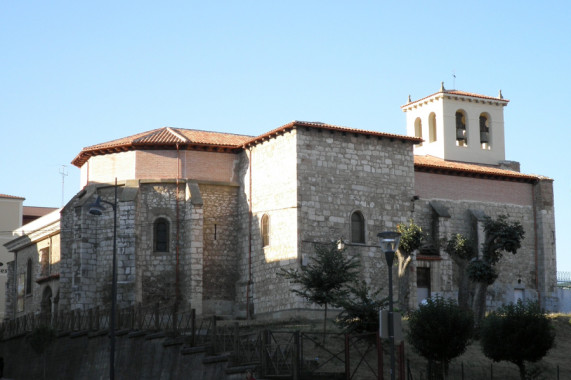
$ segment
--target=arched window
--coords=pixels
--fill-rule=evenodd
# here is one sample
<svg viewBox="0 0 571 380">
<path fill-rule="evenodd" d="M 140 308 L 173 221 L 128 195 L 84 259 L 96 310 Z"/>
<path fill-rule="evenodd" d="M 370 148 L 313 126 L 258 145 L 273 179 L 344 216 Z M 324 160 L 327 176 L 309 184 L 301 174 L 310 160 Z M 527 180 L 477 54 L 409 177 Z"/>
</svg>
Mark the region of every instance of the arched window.
<svg viewBox="0 0 571 380">
<path fill-rule="evenodd" d="M 32 260 L 30 257 L 27 261 L 26 274 L 26 284 L 25 288 L 26 290 L 26 294 L 31 294 L 32 292 Z"/>
<path fill-rule="evenodd" d="M 467 146 L 467 141 L 466 120 L 466 116 L 463 111 L 458 110 L 460 111 L 456 111 L 455 115 L 456 125 L 456 138 L 457 146 Z"/>
<path fill-rule="evenodd" d="M 356 243 L 365 244 L 365 220 L 361 212 L 356 211 L 351 214 L 351 242 Z"/>
<path fill-rule="evenodd" d="M 490 149 L 490 119 L 488 115 L 484 113 L 483 113 L 479 116 L 480 138 L 481 148 L 484 149 Z"/>
<path fill-rule="evenodd" d="M 169 252 L 170 222 L 165 218 L 157 218 L 154 223 L 154 251 L 159 252 Z"/>
<path fill-rule="evenodd" d="M 429 116 L 429 142 L 431 143 L 436 141 L 437 139 L 436 122 L 436 118 L 435 113 L 431 113 Z"/>
<path fill-rule="evenodd" d="M 420 118 L 417 118 L 415 121 L 415 137 L 422 138 L 422 123 Z M 418 146 L 422 146 L 422 142 L 418 144 Z"/>
<path fill-rule="evenodd" d="M 269 246 L 269 228 L 270 230 L 269 221 L 269 215 L 265 214 L 262 216 L 261 223 L 261 229 L 262 241 L 263 247 Z"/>
</svg>

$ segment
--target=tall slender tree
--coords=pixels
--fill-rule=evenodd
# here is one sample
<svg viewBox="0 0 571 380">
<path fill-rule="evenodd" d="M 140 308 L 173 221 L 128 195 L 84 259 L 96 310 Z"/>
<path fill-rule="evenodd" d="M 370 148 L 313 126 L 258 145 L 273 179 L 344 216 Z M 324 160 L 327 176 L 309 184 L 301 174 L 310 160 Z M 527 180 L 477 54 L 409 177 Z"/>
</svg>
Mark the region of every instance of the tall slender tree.
<svg viewBox="0 0 571 380">
<path fill-rule="evenodd" d="M 488 286 L 494 283 L 498 276 L 496 265 L 502 258 L 505 251 L 515 255 L 520 247 L 525 234 L 523 227 L 519 221 L 509 221 L 507 215 L 499 215 L 497 219 L 487 218 L 484 223 L 485 240 L 482 246 L 482 257 L 478 259 L 472 259 L 467 268 L 470 279 L 476 282 L 475 293 L 473 301 L 473 309 L 477 326 L 484 317 L 486 303 L 486 294 Z"/>
<path fill-rule="evenodd" d="M 458 306 L 464 310 L 471 309 L 471 305 L 469 301 L 469 294 L 470 282 L 466 269 L 471 259 L 475 258 L 476 252 L 474 242 L 460 234 L 455 234 L 448 240 L 444 242 L 444 251 L 447 252 L 458 267 Z"/>
<path fill-rule="evenodd" d="M 410 220 L 409 224 L 401 224 L 397 225 L 397 232 L 401 233 L 401 237 L 399 247 L 396 253 L 398 264 L 398 302 L 399 308 L 403 311 L 409 310 L 410 286 L 410 278 L 408 268 L 412 260 L 412 252 L 419 250 L 426 238 L 426 237 L 421 228 L 415 224 L 413 220 Z"/>
<path fill-rule="evenodd" d="M 309 301 L 324 307 L 324 311 L 323 332 L 325 337 L 328 306 L 332 304 L 339 298 L 345 298 L 349 290 L 346 285 L 356 280 L 358 272 L 359 262 L 355 257 L 347 257 L 345 254 L 345 248 L 339 248 L 339 244 L 335 243 L 329 244 L 315 244 L 315 256 L 311 258 L 309 264 L 298 269 L 291 268 L 286 270 L 282 268 L 278 274 L 296 284 L 301 284 L 300 288 L 292 288 L 291 292 L 295 293 Z"/>
</svg>

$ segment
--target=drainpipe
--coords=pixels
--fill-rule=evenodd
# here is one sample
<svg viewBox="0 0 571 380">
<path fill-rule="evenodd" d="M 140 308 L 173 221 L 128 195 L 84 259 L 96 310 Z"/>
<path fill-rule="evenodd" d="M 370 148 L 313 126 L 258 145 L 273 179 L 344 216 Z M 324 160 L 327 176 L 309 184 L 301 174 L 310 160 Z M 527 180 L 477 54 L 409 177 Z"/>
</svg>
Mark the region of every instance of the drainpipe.
<svg viewBox="0 0 571 380">
<path fill-rule="evenodd" d="M 180 269 L 179 246 L 180 221 L 179 208 L 179 189 L 180 167 L 180 156 L 179 145 L 177 142 L 176 146 L 177 152 L 177 167 L 176 190 L 175 200 L 176 206 L 176 258 L 175 281 L 175 308 L 177 311 L 180 301 Z"/>
<path fill-rule="evenodd" d="M 247 320 L 251 320 L 250 309 L 250 290 L 252 283 L 252 152 L 251 148 L 248 149 L 249 155 L 249 218 L 249 225 L 248 248 L 248 276 L 246 300 L 246 308 Z"/>
</svg>

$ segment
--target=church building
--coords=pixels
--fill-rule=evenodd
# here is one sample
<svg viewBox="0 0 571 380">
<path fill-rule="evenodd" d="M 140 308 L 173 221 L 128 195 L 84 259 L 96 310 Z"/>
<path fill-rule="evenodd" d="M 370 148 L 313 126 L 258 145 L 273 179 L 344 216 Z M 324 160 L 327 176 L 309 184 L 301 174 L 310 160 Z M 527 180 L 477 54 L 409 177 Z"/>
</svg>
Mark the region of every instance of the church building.
<svg viewBox="0 0 571 380">
<path fill-rule="evenodd" d="M 509 100 L 447 89 L 442 86 L 438 92 L 400 107 L 406 114 L 407 135 L 398 135 L 315 122 L 294 121 L 257 137 L 166 127 L 86 147 L 71 162 L 81 170 L 81 189 L 61 211 L 57 294 L 58 310 L 86 309 L 110 305 L 113 248 L 116 243 L 118 307 L 139 303 L 171 305 L 195 309 L 198 315 L 218 315 L 242 318 L 285 318 L 310 315 L 320 309 L 291 293 L 292 283 L 276 274 L 282 268 L 299 268 L 310 261 L 316 244 L 343 240 L 346 254 L 360 259 L 360 277 L 372 287 L 387 292 L 388 267 L 378 244 L 377 234 L 413 220 L 431 237 L 432 245 L 416 253 L 410 268 L 409 307 L 414 307 L 423 299 L 435 294 L 457 298 L 460 269 L 442 248 L 441 241 L 459 232 L 481 245 L 484 238 L 483 225 L 485 218 L 506 215 L 522 223 L 526 236 L 517 255 L 506 254 L 499 265 L 500 276 L 488 290 L 489 309 L 517 299 L 538 299 L 546 309 L 557 310 L 554 211 L 552 178 L 520 173 L 518 163 L 505 159 L 503 110 Z M 40 261 L 35 264 L 33 291 L 42 292 Z M 40 309 L 37 305 L 24 310 L 12 309 L 11 318 Z M 14 263 L 10 281 L 26 270 L 20 263 Z M 89 212 L 95 203 L 103 208 L 98 216 Z"/>
</svg>

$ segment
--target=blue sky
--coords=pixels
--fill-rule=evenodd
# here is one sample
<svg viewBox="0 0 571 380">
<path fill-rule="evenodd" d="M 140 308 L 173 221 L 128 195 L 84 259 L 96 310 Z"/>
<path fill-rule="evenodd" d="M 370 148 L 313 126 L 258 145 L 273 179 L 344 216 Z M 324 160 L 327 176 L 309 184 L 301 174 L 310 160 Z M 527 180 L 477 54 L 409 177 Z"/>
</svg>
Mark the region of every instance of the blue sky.
<svg viewBox="0 0 571 380">
<path fill-rule="evenodd" d="M 510 103 L 505 109 L 506 159 L 520 161 L 522 172 L 554 178 L 556 213 L 558 270 L 571 272 L 571 198 L 571 184 L 566 155 L 571 136 L 568 125 L 571 56 L 569 15 L 571 7 L 567 2 L 483 1 L 424 2 L 354 1 L 151 1 L 4 1 L 0 2 L 0 170 L 0 193 L 26 197 L 25 205 L 60 207 L 62 198 L 62 165 L 66 165 L 64 197 L 66 201 L 79 190 L 79 170 L 69 163 L 83 147 L 165 126 L 257 135 L 294 120 L 319 121 L 363 129 L 405 134 L 405 115 L 400 109 L 409 94 L 415 99 L 437 92 L 443 80 L 446 87 L 495 96 L 500 88 Z"/>
</svg>

